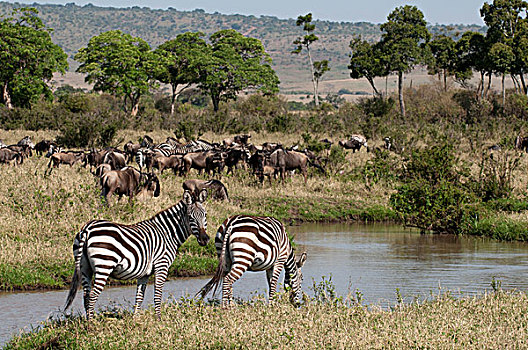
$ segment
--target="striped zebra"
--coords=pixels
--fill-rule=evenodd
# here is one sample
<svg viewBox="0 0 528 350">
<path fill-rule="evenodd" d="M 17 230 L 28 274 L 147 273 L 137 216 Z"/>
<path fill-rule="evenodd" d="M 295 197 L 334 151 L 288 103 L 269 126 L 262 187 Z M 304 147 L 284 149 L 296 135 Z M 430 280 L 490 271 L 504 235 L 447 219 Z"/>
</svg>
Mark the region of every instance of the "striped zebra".
<svg viewBox="0 0 528 350">
<path fill-rule="evenodd" d="M 278 220 L 272 217 L 259 217 L 243 215 L 238 215 L 227 218 L 218 229 L 215 239 L 215 244 L 219 258 L 219 264 L 214 276 L 198 293 L 203 299 L 214 286 L 213 295 L 222 279 L 222 306 L 229 306 L 232 301 L 232 284 L 238 280 L 246 270 L 253 271 L 266 271 L 269 290 L 269 302 L 273 303 L 280 272 L 285 269 L 285 285 L 291 287 L 292 293 L 290 297 L 292 302 L 298 305 L 298 294 L 300 290 L 302 279 L 301 268 L 306 260 L 306 252 L 302 253 L 298 260 L 296 260 L 291 244 L 283 224 Z"/>
<path fill-rule="evenodd" d="M 178 249 L 192 233 L 196 236 L 199 244 L 204 246 L 208 243 L 206 211 L 202 204 L 208 195 L 204 189 L 197 197 L 188 191 L 184 192 L 182 200 L 175 205 L 155 215 L 150 219 L 131 225 L 125 225 L 103 220 L 96 220 L 88 222 L 77 235 L 74 241 L 73 250 L 75 261 L 75 270 L 65 308 L 66 311 L 74 300 L 81 278 L 84 292 L 84 305 L 88 321 L 94 316 L 94 306 L 109 277 L 123 280 L 138 279 L 134 310 L 135 314 L 141 306 L 148 278 L 155 273 L 155 283 L 154 300 L 156 316 L 160 318 L 162 290 L 167 277 L 169 267 L 174 260 Z"/>
</svg>

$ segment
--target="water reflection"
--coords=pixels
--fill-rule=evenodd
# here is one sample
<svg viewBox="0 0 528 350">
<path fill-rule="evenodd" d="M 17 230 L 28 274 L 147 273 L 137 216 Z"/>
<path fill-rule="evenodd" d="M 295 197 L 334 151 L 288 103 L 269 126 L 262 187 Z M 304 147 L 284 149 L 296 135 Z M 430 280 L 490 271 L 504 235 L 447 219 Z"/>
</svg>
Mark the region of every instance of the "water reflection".
<svg viewBox="0 0 528 350">
<path fill-rule="evenodd" d="M 356 290 L 360 291 L 365 302 L 371 304 L 392 305 L 396 303 L 396 288 L 406 301 L 438 294 L 440 289 L 452 291 L 454 295 L 469 295 L 490 290 L 492 278 L 502 281 L 502 288 L 528 290 L 528 245 L 524 243 L 498 242 L 485 239 L 444 235 L 421 235 L 414 231 L 406 230 L 399 226 L 373 225 L 337 225 L 306 225 L 289 227 L 288 231 L 295 235 L 298 251 L 307 251 L 308 259 L 303 269 L 304 281 L 303 290 L 313 296 L 312 281 L 321 282 L 322 276 L 331 277 L 339 295 L 355 294 Z M 57 314 L 66 299 L 67 291 L 50 291 L 26 293 L 0 293 L 0 345 L 7 341 L 12 334 L 23 328 L 27 331 L 50 315 Z M 241 280 L 234 284 L 234 297 L 247 298 L 256 293 L 268 293 L 265 273 L 245 273 Z M 193 295 L 207 282 L 208 277 L 170 280 L 164 288 L 164 299 Z M 98 308 L 114 303 L 133 308 L 135 287 L 105 288 L 98 301 Z M 145 297 L 145 306 L 153 304 L 153 286 L 149 284 Z M 73 306 L 74 311 L 83 313 L 80 290 Z"/>
</svg>

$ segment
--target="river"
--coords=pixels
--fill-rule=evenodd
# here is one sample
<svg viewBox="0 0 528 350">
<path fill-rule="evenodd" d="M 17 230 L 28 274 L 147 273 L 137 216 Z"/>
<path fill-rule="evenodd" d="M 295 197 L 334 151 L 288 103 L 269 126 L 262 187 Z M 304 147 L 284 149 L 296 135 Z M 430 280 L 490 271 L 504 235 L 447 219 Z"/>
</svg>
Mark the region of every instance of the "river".
<svg viewBox="0 0 528 350">
<path fill-rule="evenodd" d="M 298 251 L 307 251 L 308 258 L 303 270 L 304 279 L 303 290 L 313 296 L 313 285 L 330 279 L 338 295 L 361 296 L 365 304 L 374 304 L 387 307 L 396 303 L 399 295 L 405 301 L 425 298 L 447 291 L 456 296 L 473 295 L 491 290 L 491 280 L 499 281 L 503 289 L 528 290 L 528 244 L 516 242 L 500 242 L 479 238 L 444 235 L 421 235 L 414 231 L 404 229 L 400 226 L 377 225 L 311 224 L 287 228 L 295 237 Z M 51 316 L 59 317 L 66 298 L 67 290 L 60 291 L 0 293 L 0 346 L 20 330 L 29 331 Z M 234 284 L 234 296 L 244 298 L 267 293 L 266 273 L 248 273 Z M 205 277 L 169 280 L 164 287 L 164 299 L 171 298 L 178 299 L 183 296 L 192 296 L 209 280 Z M 99 308 L 114 305 L 131 308 L 134 302 L 135 287 L 108 287 L 103 290 L 97 304 Z M 73 306 L 73 312 L 82 312 L 82 292 L 79 291 Z M 153 302 L 153 287 L 149 284 L 145 297 L 144 307 Z"/>
</svg>

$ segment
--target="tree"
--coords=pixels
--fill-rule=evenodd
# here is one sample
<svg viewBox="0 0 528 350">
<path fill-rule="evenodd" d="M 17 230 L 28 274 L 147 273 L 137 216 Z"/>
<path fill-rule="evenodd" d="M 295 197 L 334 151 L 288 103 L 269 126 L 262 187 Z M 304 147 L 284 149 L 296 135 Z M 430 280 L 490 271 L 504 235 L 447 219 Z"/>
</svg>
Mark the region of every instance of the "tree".
<svg viewBox="0 0 528 350">
<path fill-rule="evenodd" d="M 74 58 L 81 63 L 76 72 L 86 73 L 85 82 L 94 83 L 94 90 L 110 93 L 123 98 L 123 106 L 124 110 L 134 116 L 138 114 L 140 97 L 147 92 L 154 84 L 154 77 L 159 69 L 159 61 L 156 54 L 151 51 L 149 46 L 143 39 L 135 37 L 117 30 L 111 30 L 91 38 L 87 47 L 81 48 Z"/>
<path fill-rule="evenodd" d="M 474 70 L 480 73 L 480 81 L 477 91 L 483 97 L 485 92 L 484 85 L 484 79 L 486 74 L 491 75 L 489 60 L 489 44 L 485 36 L 480 33 L 468 31 L 463 34 L 460 40 L 458 40 L 456 44 L 457 60 L 455 77 L 460 80 L 468 80 L 472 75 L 472 71 Z"/>
<path fill-rule="evenodd" d="M 447 91 L 447 77 L 455 74 L 457 61 L 456 48 L 456 42 L 451 37 L 444 35 L 437 35 L 428 45 L 432 60 L 428 65 L 429 74 L 438 74 L 439 78 L 443 77 L 444 90 Z"/>
<path fill-rule="evenodd" d="M 171 114 L 173 114 L 176 99 L 178 94 L 193 84 L 198 84 L 200 77 L 200 68 L 206 62 L 208 53 L 207 43 L 201 38 L 205 35 L 200 32 L 187 32 L 182 34 L 177 35 L 175 39 L 170 40 L 160 45 L 155 51 L 162 61 L 161 68 L 156 77 L 162 83 L 170 84 L 172 89 L 171 102 Z M 183 89 L 177 90 L 180 85 L 184 85 Z"/>
<path fill-rule="evenodd" d="M 4 17 L 0 23 L 0 83 L 2 87 L 1 101 L 10 109 L 14 106 L 27 107 L 42 95 L 51 98 L 52 94 L 48 83 L 52 78 L 54 72 L 64 73 L 68 67 L 67 57 L 62 48 L 52 42 L 50 34 L 52 30 L 45 27 L 38 15 L 38 11 L 33 8 L 20 8 L 14 10 L 9 17 Z"/>
<path fill-rule="evenodd" d="M 350 70 L 350 78 L 355 79 L 366 78 L 374 91 L 376 96 L 380 97 L 381 94 L 374 84 L 374 77 L 380 77 L 387 76 L 388 72 L 383 61 L 379 43 L 371 44 L 360 37 L 362 36 L 354 36 L 349 45 L 351 50 L 350 57 L 350 64 L 348 67 Z"/>
<path fill-rule="evenodd" d="M 501 75 L 502 87 L 502 92 L 503 106 L 505 103 L 505 74 L 511 72 L 512 65 L 515 59 L 513 51 L 508 45 L 501 43 L 495 43 L 492 47 L 489 53 L 490 58 L 493 63 L 493 67 L 495 72 Z"/>
<path fill-rule="evenodd" d="M 523 87 L 524 93 L 528 93 L 528 89 L 524 79 L 524 75 L 528 69 L 525 58 L 526 41 L 528 40 L 528 25 L 526 16 L 528 11 L 528 2 L 521 0 L 495 0 L 490 4 L 485 2 L 480 11 L 482 17 L 488 28 L 486 36 L 491 48 L 498 43 L 508 46 L 509 50 L 514 56 L 510 63 L 507 71 L 513 75 L 519 75 Z M 500 59 L 503 60 L 506 48 L 503 46 L 497 46 L 503 54 Z M 496 62 L 490 61 L 490 65 L 497 66 Z M 492 59 L 500 57 L 493 55 Z M 504 61 L 498 64 L 504 64 Z"/>
<path fill-rule="evenodd" d="M 397 8 L 387 16 L 388 22 L 381 24 L 382 35 L 381 44 L 391 72 L 397 72 L 398 76 L 398 86 L 400 109 L 402 116 L 405 116 L 405 106 L 403 96 L 403 74 L 411 70 L 416 64 L 423 62 L 423 49 L 421 45 L 428 42 L 431 35 L 427 29 L 423 13 L 417 7 L 408 5 Z"/>
<path fill-rule="evenodd" d="M 236 99 L 238 93 L 246 89 L 256 89 L 265 94 L 273 94 L 278 92 L 279 79 L 271 66 L 271 59 L 258 39 L 245 37 L 233 29 L 217 31 L 210 38 L 210 53 L 206 63 L 202 66 L 199 87 L 210 95 L 215 113 L 219 110 L 219 103 L 223 100 Z"/>
<path fill-rule="evenodd" d="M 297 17 L 296 26 L 303 26 L 303 29 L 307 34 L 302 37 L 299 37 L 292 43 L 297 46 L 292 52 L 294 54 L 300 54 L 304 48 L 306 50 L 309 60 L 311 72 L 311 76 L 314 92 L 314 101 L 316 106 L 319 106 L 318 89 L 319 81 L 326 72 L 330 70 L 328 60 L 317 61 L 313 61 L 310 48 L 313 43 L 319 39 L 313 32 L 315 29 L 315 24 L 312 24 L 312 14 L 310 13 L 304 16 L 301 15 Z"/>
</svg>

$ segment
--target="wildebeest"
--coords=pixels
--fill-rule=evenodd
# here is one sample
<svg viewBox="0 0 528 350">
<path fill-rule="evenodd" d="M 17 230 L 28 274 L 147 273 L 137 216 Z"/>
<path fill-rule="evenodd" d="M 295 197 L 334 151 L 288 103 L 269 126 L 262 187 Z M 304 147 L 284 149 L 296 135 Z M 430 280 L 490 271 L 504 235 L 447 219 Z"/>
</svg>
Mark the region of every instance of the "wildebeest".
<svg viewBox="0 0 528 350">
<path fill-rule="evenodd" d="M 271 154 L 270 159 L 270 163 L 278 172 L 280 174 L 281 180 L 284 180 L 286 171 L 294 170 L 298 169 L 303 175 L 305 184 L 307 183 L 307 174 L 308 156 L 302 153 L 294 151 L 286 151 L 282 149 L 278 149 Z"/>
<path fill-rule="evenodd" d="M 528 152 L 528 137 L 523 137 L 519 135 L 516 139 L 515 142 L 515 148 L 523 150 L 527 152 Z"/>
<path fill-rule="evenodd" d="M 218 157 L 217 152 L 210 150 L 203 152 L 197 152 L 189 153 L 183 156 L 183 173 L 188 174 L 191 168 L 197 169 L 200 175 L 204 169 L 208 173 L 219 166 L 218 162 L 219 160 L 217 157 L 215 163 L 215 156 Z M 208 158 L 210 158 L 209 163 Z"/>
<path fill-rule="evenodd" d="M 233 173 L 233 169 L 237 167 L 238 164 L 243 164 L 247 163 L 250 157 L 249 153 L 246 149 L 242 148 L 232 148 L 227 151 L 224 161 L 225 165 L 228 169 L 226 174 Z"/>
<path fill-rule="evenodd" d="M 52 163 L 54 168 L 58 168 L 60 164 L 67 164 L 71 167 L 76 163 L 85 159 L 86 155 L 83 151 L 76 152 L 64 152 L 54 153 L 50 156 L 50 160 L 48 164 L 48 168 L 51 174 L 52 168 Z"/>
<path fill-rule="evenodd" d="M 7 148 L 19 153 L 23 158 L 27 158 L 31 156 L 32 156 L 32 149 L 30 146 L 26 145 L 8 145 Z"/>
<path fill-rule="evenodd" d="M 355 134 L 357 135 L 352 135 L 349 140 L 342 140 L 337 143 L 342 147 L 346 149 L 352 149 L 354 153 L 360 150 L 361 146 L 363 146 L 367 149 L 367 153 L 369 150 L 366 138 L 364 136 Z"/>
<path fill-rule="evenodd" d="M 8 148 L 1 148 L 0 151 L 0 163 L 4 163 L 8 164 L 13 163 L 13 165 L 22 164 L 23 162 L 23 158 L 21 154 Z"/>
<path fill-rule="evenodd" d="M 124 149 L 126 156 L 127 159 L 126 160 L 127 163 L 131 163 L 134 159 L 138 151 L 141 147 L 140 143 L 136 144 L 132 143 L 132 141 L 130 141 L 124 145 Z"/>
<path fill-rule="evenodd" d="M 125 167 L 126 165 L 126 161 L 125 154 L 122 153 L 114 150 L 110 151 L 109 151 L 105 154 L 102 162 L 108 164 L 112 167 L 112 170 L 119 170 Z"/>
<path fill-rule="evenodd" d="M 229 200 L 227 188 L 225 186 L 221 181 L 215 179 L 211 180 L 187 179 L 182 185 L 183 189 L 189 191 L 197 196 L 200 194 L 203 189 L 211 189 L 211 197 L 214 199 L 227 201 Z"/>
<path fill-rule="evenodd" d="M 177 171 L 179 170 L 182 163 L 182 156 L 178 155 L 172 155 L 168 157 L 162 155 L 158 155 L 152 158 L 152 168 L 157 168 L 161 174 L 166 169 L 172 169 L 175 175 L 177 175 Z"/>
<path fill-rule="evenodd" d="M 131 199 L 144 189 L 151 190 L 153 191 L 153 196 L 158 197 L 160 193 L 160 187 L 158 178 L 153 173 L 142 173 L 138 170 L 131 167 L 127 167 L 121 170 L 114 170 L 106 172 L 101 178 L 100 182 L 102 189 L 101 195 L 108 205 L 111 195 L 114 193 L 118 194 L 120 199 L 124 194 Z"/>
<path fill-rule="evenodd" d="M 34 149 L 38 155 L 41 155 L 48 152 L 51 146 L 54 145 L 55 148 L 57 145 L 54 141 L 46 140 L 42 140 L 36 144 Z"/>
</svg>

